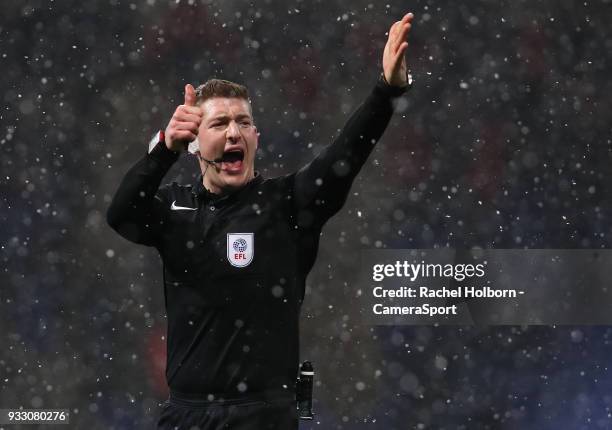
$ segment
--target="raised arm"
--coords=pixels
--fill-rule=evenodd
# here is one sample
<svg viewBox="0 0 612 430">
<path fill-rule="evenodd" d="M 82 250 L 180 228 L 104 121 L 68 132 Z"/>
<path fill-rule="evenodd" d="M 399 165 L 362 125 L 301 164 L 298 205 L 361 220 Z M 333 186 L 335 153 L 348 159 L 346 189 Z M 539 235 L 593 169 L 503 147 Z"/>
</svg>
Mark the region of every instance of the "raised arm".
<svg viewBox="0 0 612 430">
<path fill-rule="evenodd" d="M 107 212 L 107 223 L 121 235 L 130 241 L 154 247 L 157 243 L 165 212 L 171 203 L 166 201 L 163 191 L 159 189 L 161 181 L 174 162 L 178 159 L 180 151 L 184 149 L 188 143 L 196 138 L 202 117 L 201 109 L 195 106 L 196 102 L 196 95 L 193 86 L 188 84 L 185 88 L 185 103 L 177 107 L 164 133 L 160 133 L 160 138 L 149 149 L 148 153 L 129 170 L 123 179 L 115 195 Z"/>
<path fill-rule="evenodd" d="M 382 59 L 383 72 L 372 92 L 351 116 L 338 137 L 309 163 L 296 174 L 294 189 L 294 200 L 298 216 L 298 223 L 304 226 L 323 223 L 343 206 L 353 181 L 386 128 L 393 114 L 392 99 L 404 93 L 409 86 L 405 55 L 408 45 L 406 39 L 411 27 L 413 14 L 409 13 L 391 26 Z"/>
<path fill-rule="evenodd" d="M 162 194 L 157 191 L 164 176 L 178 157 L 178 153 L 170 152 L 163 143 L 155 146 L 152 151 L 142 158 L 127 172 L 113 198 L 107 213 L 107 223 L 122 236 L 133 242 L 150 246 L 156 245 L 163 218 L 165 200 Z"/>
</svg>

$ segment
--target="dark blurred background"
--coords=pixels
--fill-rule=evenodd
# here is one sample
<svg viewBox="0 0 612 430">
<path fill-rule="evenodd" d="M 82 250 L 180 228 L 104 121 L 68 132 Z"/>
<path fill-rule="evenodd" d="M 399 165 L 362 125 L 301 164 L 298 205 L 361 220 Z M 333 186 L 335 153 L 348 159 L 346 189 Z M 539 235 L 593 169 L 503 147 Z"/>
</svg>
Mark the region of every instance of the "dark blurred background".
<svg viewBox="0 0 612 430">
<path fill-rule="evenodd" d="M 335 137 L 350 113 L 370 91 L 381 69 L 380 61 L 388 27 L 408 10 L 416 14 L 407 57 L 416 85 L 398 104 L 394 119 L 357 180 L 345 208 L 325 227 L 317 264 L 309 278 L 302 314 L 302 356 L 313 360 L 317 369 L 316 419 L 302 428 L 350 429 L 612 429 L 611 329 L 607 327 L 374 327 L 363 324 L 353 287 L 362 248 L 609 248 L 611 244 L 610 195 L 612 15 L 610 1 L 476 1 L 465 3 L 432 0 L 375 2 L 305 1 L 218 2 L 195 0 L 3 1 L 0 7 L 0 140 L 2 172 L 0 176 L 0 408 L 71 408 L 73 429 L 151 429 L 166 393 L 164 378 L 165 326 L 160 260 L 155 251 L 126 242 L 105 225 L 105 210 L 124 173 L 144 154 L 151 135 L 165 126 L 176 106 L 182 102 L 184 84 L 220 77 L 248 84 L 261 136 L 257 167 L 267 177 L 295 171 Z M 184 155 L 165 179 L 191 182 L 199 171 L 195 159 Z"/>
</svg>

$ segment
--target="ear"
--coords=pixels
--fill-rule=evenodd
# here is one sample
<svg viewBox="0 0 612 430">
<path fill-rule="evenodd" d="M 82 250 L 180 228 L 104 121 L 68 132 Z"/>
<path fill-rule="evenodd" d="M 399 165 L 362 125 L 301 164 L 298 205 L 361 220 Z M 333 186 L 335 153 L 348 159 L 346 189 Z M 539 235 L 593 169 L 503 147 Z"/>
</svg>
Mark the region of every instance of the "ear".
<svg viewBox="0 0 612 430">
<path fill-rule="evenodd" d="M 255 143 L 255 149 L 259 148 L 258 147 L 258 143 L 260 135 L 260 134 L 256 126 L 254 126 L 256 136 Z"/>
</svg>

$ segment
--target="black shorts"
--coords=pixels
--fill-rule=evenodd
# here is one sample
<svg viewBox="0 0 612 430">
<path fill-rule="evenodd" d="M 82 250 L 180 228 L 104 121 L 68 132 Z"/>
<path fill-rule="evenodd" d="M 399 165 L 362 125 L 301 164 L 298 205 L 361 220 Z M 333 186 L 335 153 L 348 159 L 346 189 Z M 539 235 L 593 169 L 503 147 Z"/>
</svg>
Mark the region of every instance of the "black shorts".
<svg viewBox="0 0 612 430">
<path fill-rule="evenodd" d="M 159 430 L 253 430 L 298 430 L 298 420 L 295 400 L 286 396 L 269 395 L 251 395 L 247 397 L 212 401 L 179 395 L 172 391 L 168 400 L 163 404 L 157 428 Z"/>
</svg>

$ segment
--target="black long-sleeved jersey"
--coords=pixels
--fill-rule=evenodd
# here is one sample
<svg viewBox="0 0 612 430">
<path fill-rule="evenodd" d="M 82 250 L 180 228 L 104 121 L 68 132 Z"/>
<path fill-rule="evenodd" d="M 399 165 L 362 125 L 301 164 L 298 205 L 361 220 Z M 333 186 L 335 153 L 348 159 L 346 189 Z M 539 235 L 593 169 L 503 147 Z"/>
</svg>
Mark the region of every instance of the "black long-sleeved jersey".
<svg viewBox="0 0 612 430">
<path fill-rule="evenodd" d="M 194 185 L 169 184 L 160 187 L 160 181 L 179 156 L 160 143 L 130 169 L 119 186 L 107 214 L 108 224 L 128 240 L 157 248 L 162 258 L 165 298 L 168 321 L 166 378 L 170 389 L 182 393 L 223 396 L 253 392 L 286 390 L 288 397 L 293 397 L 299 357 L 299 313 L 304 294 L 306 277 L 316 258 L 320 233 L 325 222 L 343 206 L 353 180 L 384 131 L 392 115 L 392 98 L 400 95 L 406 90 L 388 85 L 380 78 L 372 92 L 351 117 L 337 138 L 311 162 L 296 173 L 266 180 L 260 174 L 238 191 L 222 197 L 210 193 L 204 188 L 201 175 Z"/>
</svg>

